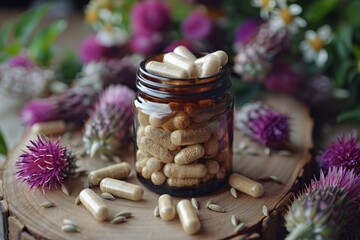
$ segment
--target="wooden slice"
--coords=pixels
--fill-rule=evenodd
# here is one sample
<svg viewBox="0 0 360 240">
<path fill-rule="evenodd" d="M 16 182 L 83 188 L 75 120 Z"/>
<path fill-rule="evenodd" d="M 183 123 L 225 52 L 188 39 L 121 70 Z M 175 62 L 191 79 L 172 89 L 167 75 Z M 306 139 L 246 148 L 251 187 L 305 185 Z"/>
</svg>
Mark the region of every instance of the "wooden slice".
<svg viewBox="0 0 360 240">
<path fill-rule="evenodd" d="M 83 206 L 74 204 L 75 199 L 81 190 L 89 185 L 86 176 L 68 179 L 66 183 L 69 189 L 70 195 L 65 195 L 61 190 L 48 192 L 44 195 L 40 190 L 29 191 L 28 187 L 15 179 L 14 175 L 16 171 L 15 162 L 29 140 L 36 137 L 30 133 L 25 134 L 21 141 L 10 154 L 3 174 L 4 194 L 9 210 L 9 230 L 12 236 L 20 238 L 22 236 L 51 239 L 143 239 L 217 239 L 228 238 L 254 231 L 262 233 L 264 239 L 274 239 L 273 227 L 280 227 L 279 225 L 270 227 L 272 220 L 283 211 L 286 204 L 293 194 L 299 175 L 303 174 L 306 165 L 310 162 L 311 156 L 309 151 L 312 146 L 311 134 L 313 123 L 309 115 L 308 109 L 295 100 L 289 97 L 271 95 L 266 97 L 266 101 L 277 109 L 290 115 L 292 127 L 291 138 L 291 156 L 283 156 L 277 151 L 272 151 L 269 156 L 262 147 L 236 131 L 234 144 L 233 171 L 255 179 L 265 179 L 270 176 L 277 176 L 283 185 L 273 181 L 263 181 L 265 192 L 261 198 L 253 198 L 244 194 L 238 193 L 238 198 L 234 198 L 231 194 L 228 186 L 212 194 L 196 198 L 200 204 L 198 212 L 202 226 L 198 234 L 190 236 L 183 231 L 178 218 L 167 222 L 153 216 L 153 211 L 157 204 L 158 195 L 146 189 L 143 201 L 137 202 L 118 198 L 113 201 L 105 200 L 111 211 L 112 216 L 120 211 L 129 211 L 133 213 L 133 217 L 127 219 L 125 223 L 113 225 L 109 222 L 97 222 Z M 109 162 L 96 159 L 85 158 L 78 161 L 81 167 L 91 170 L 111 164 Z M 61 229 L 63 219 L 71 219 L 80 229 L 79 233 L 65 233 Z M 121 159 L 133 165 L 134 161 L 132 143 L 129 143 L 121 153 Z M 79 145 L 81 141 L 81 133 L 75 133 L 69 137 L 63 138 L 63 145 Z M 245 230 L 235 234 L 231 219 L 231 215 L 236 215 L 238 219 L 246 225 Z M 225 213 L 214 212 L 206 209 L 205 204 L 210 200 L 225 208 Z M 240 142 L 244 142 L 259 155 L 248 155 L 239 149 Z M 51 208 L 43 208 L 39 205 L 46 201 L 54 202 L 55 206 Z M 133 174 L 127 181 L 139 184 L 133 169 Z M 268 208 L 269 216 L 265 217 L 262 210 L 264 205 Z M 100 193 L 99 188 L 94 187 L 95 192 Z M 181 199 L 175 198 L 176 203 Z M 24 234 L 25 229 L 29 234 Z M 16 223 L 16 229 L 12 223 Z"/>
</svg>

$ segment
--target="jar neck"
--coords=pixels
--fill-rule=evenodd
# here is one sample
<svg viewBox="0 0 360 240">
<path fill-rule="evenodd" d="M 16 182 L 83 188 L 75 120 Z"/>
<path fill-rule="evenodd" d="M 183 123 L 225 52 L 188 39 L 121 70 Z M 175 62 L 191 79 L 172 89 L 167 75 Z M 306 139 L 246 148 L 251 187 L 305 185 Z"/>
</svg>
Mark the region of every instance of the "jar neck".
<svg viewBox="0 0 360 240">
<path fill-rule="evenodd" d="M 231 87 L 231 82 L 229 76 L 230 72 L 230 68 L 228 64 L 222 67 L 220 71 L 216 74 L 208 77 L 200 78 L 189 78 L 185 79 L 165 77 L 153 74 L 147 71 L 145 67 L 146 63 L 150 61 L 162 61 L 163 54 L 152 56 L 143 60 L 140 64 L 137 74 L 136 87 L 137 85 L 138 90 L 147 95 L 157 98 L 175 98 L 180 99 L 195 98 L 202 99 L 214 97 L 220 95 L 218 94 L 228 92 Z"/>
</svg>

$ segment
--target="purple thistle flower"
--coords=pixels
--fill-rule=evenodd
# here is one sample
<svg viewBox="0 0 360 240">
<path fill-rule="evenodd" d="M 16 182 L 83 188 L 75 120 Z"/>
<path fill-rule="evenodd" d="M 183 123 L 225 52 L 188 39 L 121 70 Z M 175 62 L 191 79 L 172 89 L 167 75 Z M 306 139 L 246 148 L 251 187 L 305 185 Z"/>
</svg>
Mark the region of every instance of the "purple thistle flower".
<svg viewBox="0 0 360 240">
<path fill-rule="evenodd" d="M 61 186 L 64 182 L 65 178 L 71 174 L 75 167 L 74 156 L 64 147 L 60 147 L 60 138 L 53 140 L 43 136 L 38 136 L 37 140 L 30 141 L 31 145 L 27 146 L 27 150 L 21 155 L 15 164 L 18 170 L 16 173 L 16 178 L 29 185 L 30 189 L 39 188 L 45 193 L 46 188 L 50 190 Z"/>
<path fill-rule="evenodd" d="M 258 19 L 249 19 L 247 20 L 246 20 L 240 25 L 236 28 L 235 33 L 235 41 L 240 43 L 243 44 L 247 44 L 255 35 L 256 34 L 259 27 L 262 23 L 262 21 Z"/>
<path fill-rule="evenodd" d="M 153 54 L 157 52 L 161 49 L 164 35 L 157 33 L 153 33 L 143 32 L 141 33 L 135 34 L 130 41 L 130 48 L 133 52 L 147 56 Z"/>
<path fill-rule="evenodd" d="M 290 135 L 289 117 L 285 114 L 276 111 L 266 104 L 262 102 L 255 102 L 246 104 L 237 112 L 235 117 L 236 123 L 236 127 L 243 131 L 246 134 L 263 145 L 275 148 L 281 147 L 289 141 Z"/>
<path fill-rule="evenodd" d="M 105 58 L 111 53 L 110 48 L 107 47 L 102 45 L 97 39 L 95 35 L 91 35 L 93 36 L 88 36 L 81 44 L 79 51 L 79 55 L 81 59 L 84 63 L 88 63 L 88 62 L 100 60 L 103 58 Z"/>
<path fill-rule="evenodd" d="M 133 114 L 132 109 L 132 104 L 135 93 L 126 86 L 116 85 L 112 85 L 102 93 L 94 111 L 85 125 L 85 130 L 83 140 L 87 153 L 92 157 L 96 155 L 103 156 L 108 159 L 112 159 L 114 155 L 118 152 L 122 142 L 130 136 L 130 129 L 132 125 L 132 118 Z"/>
<path fill-rule="evenodd" d="M 357 138 L 354 132 L 347 137 L 343 134 L 339 135 L 336 140 L 331 141 L 327 149 L 321 154 L 316 158 L 320 166 L 326 169 L 336 166 L 337 167 L 342 167 L 349 170 L 353 170 L 355 174 L 360 175 L 360 147 L 357 142 Z"/>
<path fill-rule="evenodd" d="M 213 24 L 210 18 L 203 14 L 199 12 L 194 12 L 185 18 L 181 25 L 181 30 L 184 36 L 189 39 L 198 40 L 203 40 L 208 38 L 211 34 L 213 28 Z"/>
<path fill-rule="evenodd" d="M 56 108 L 56 104 L 50 99 L 35 99 L 26 103 L 26 104 L 21 111 L 20 116 L 22 123 L 26 124 L 28 128 L 29 127 L 36 123 L 51 121 L 53 120 L 60 119 L 60 117 L 58 113 Z"/>
<path fill-rule="evenodd" d="M 302 80 L 299 74 L 294 71 L 290 65 L 283 62 L 279 62 L 275 64 L 274 64 L 270 72 L 266 75 L 265 80 L 265 86 L 269 89 L 274 91 L 279 92 L 290 94 L 293 94 L 298 91 L 299 88 L 302 81 Z"/>
<path fill-rule="evenodd" d="M 159 32 L 163 32 L 168 29 L 171 22 L 171 17 L 169 8 L 161 1 L 155 0 L 146 1 L 140 2 L 134 5 L 131 12 L 131 22 L 133 31 L 135 34 L 139 34 Z"/>
<path fill-rule="evenodd" d="M 16 56 L 8 60 L 7 63 L 10 67 L 17 67 L 30 68 L 35 66 L 35 63 L 28 58 L 29 57 L 22 55 L 18 55 L 20 56 Z"/>
</svg>

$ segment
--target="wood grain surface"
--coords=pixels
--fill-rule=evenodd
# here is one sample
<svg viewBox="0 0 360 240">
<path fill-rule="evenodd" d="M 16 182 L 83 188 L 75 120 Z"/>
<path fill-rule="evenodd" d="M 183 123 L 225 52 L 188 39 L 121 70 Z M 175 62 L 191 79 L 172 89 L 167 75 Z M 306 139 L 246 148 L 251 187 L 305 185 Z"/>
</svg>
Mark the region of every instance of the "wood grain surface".
<svg viewBox="0 0 360 240">
<path fill-rule="evenodd" d="M 263 182 L 265 191 L 264 195 L 260 198 L 253 198 L 244 194 L 239 194 L 238 198 L 232 198 L 228 186 L 212 194 L 196 198 L 200 203 L 200 209 L 198 213 L 202 226 L 201 231 L 196 235 L 188 236 L 182 229 L 178 218 L 167 222 L 153 216 L 153 210 L 157 204 L 158 195 L 145 189 L 144 201 L 137 202 L 123 199 L 117 199 L 113 201 L 105 200 L 111 211 L 112 215 L 119 211 L 131 211 L 134 215 L 123 224 L 115 225 L 105 222 L 97 222 L 83 206 L 74 204 L 75 199 L 80 191 L 88 185 L 86 176 L 68 179 L 66 183 L 70 191 L 70 196 L 65 195 L 61 190 L 49 192 L 45 195 L 40 191 L 29 191 L 28 187 L 15 180 L 14 175 L 16 171 L 14 163 L 29 140 L 35 137 L 32 133 L 28 132 L 10 154 L 6 163 L 3 175 L 4 196 L 8 204 L 10 220 L 16 223 L 19 229 L 23 226 L 30 235 L 26 233 L 27 239 L 31 236 L 52 239 L 168 239 L 217 239 L 234 237 L 234 228 L 229 220 L 234 213 L 240 221 L 245 223 L 247 227 L 246 231 L 264 231 L 264 221 L 272 218 L 273 211 L 280 209 L 292 195 L 291 190 L 311 158 L 309 151 L 312 147 L 311 135 L 313 124 L 307 108 L 292 98 L 279 95 L 266 96 L 266 101 L 277 109 L 290 115 L 292 127 L 291 138 L 291 147 L 293 154 L 289 157 L 281 156 L 274 150 L 269 157 L 264 152 L 264 148 L 253 142 L 238 131 L 235 134 L 233 164 L 233 171 L 254 179 L 258 179 L 274 175 L 280 179 L 283 185 L 271 181 Z M 79 165 L 89 170 L 96 169 L 111 163 L 95 159 L 79 159 Z M 72 219 L 82 230 L 78 233 L 64 233 L 61 229 L 63 219 Z M 81 132 L 76 132 L 63 139 L 63 145 L 78 146 L 81 142 Z M 134 161 L 132 143 L 127 144 L 121 154 L 121 159 L 133 165 Z M 241 141 L 246 141 L 250 147 L 254 148 L 260 154 L 257 156 L 249 156 L 239 150 L 239 145 Z M 226 213 L 219 213 L 208 210 L 205 205 L 208 200 L 212 200 L 226 209 Z M 43 208 L 39 205 L 45 201 L 51 201 L 55 203 L 55 208 Z M 271 215 L 265 219 L 262 210 L 264 204 L 268 209 Z M 134 172 L 128 180 L 129 182 L 138 183 Z M 17 228 L 10 234 L 18 234 Z M 100 190 L 96 186 L 95 191 L 100 194 Z M 175 198 L 176 204 L 181 198 Z M 271 237 L 263 239 L 275 239 Z"/>
</svg>

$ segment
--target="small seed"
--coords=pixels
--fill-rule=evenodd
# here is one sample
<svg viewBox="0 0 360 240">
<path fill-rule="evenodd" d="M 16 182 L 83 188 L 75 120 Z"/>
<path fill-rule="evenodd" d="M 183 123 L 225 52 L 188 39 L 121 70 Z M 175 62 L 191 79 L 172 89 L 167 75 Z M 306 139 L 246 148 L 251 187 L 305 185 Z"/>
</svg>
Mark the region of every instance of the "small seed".
<svg viewBox="0 0 360 240">
<path fill-rule="evenodd" d="M 264 205 L 263 204 L 262 211 L 263 215 L 267 217 L 269 216 L 268 208 Z"/>
<path fill-rule="evenodd" d="M 191 201 L 192 204 L 195 209 L 199 210 L 199 202 L 194 198 L 192 198 Z"/>
<path fill-rule="evenodd" d="M 270 156 L 271 154 L 271 149 L 268 147 L 267 146 L 264 150 L 264 154 L 267 156 Z"/>
<path fill-rule="evenodd" d="M 62 192 L 68 196 L 70 195 L 69 192 L 68 187 L 66 185 L 62 184 L 61 187 Z"/>
<path fill-rule="evenodd" d="M 250 156 L 258 156 L 259 155 L 257 151 L 253 148 L 249 148 L 245 150 L 245 154 L 246 154 Z"/>
<path fill-rule="evenodd" d="M 77 226 L 70 224 L 65 224 L 67 225 L 62 225 L 62 228 L 61 226 L 62 231 L 67 232 L 78 232 L 79 230 Z"/>
<path fill-rule="evenodd" d="M 284 157 L 288 157 L 292 155 L 292 152 L 291 152 L 287 150 L 280 150 L 278 153 L 279 155 Z"/>
<path fill-rule="evenodd" d="M 283 184 L 280 179 L 276 176 L 275 175 L 271 175 L 271 176 L 258 179 L 261 181 L 272 181 L 280 184 L 283 185 Z"/>
<path fill-rule="evenodd" d="M 210 200 L 206 203 L 206 208 L 209 208 L 209 205 L 214 203 L 212 202 L 214 201 Z"/>
<path fill-rule="evenodd" d="M 121 212 L 119 212 L 115 214 L 114 218 L 120 217 L 121 216 L 122 217 L 129 218 L 133 215 L 132 214 L 131 212 L 123 211 Z"/>
<path fill-rule="evenodd" d="M 40 206 L 44 208 L 51 208 L 55 206 L 55 204 L 54 203 L 49 201 L 46 201 L 42 203 L 41 204 Z"/>
<path fill-rule="evenodd" d="M 243 223 L 241 223 L 237 225 L 234 230 L 235 233 L 239 233 L 241 231 L 245 228 L 245 224 Z"/>
<path fill-rule="evenodd" d="M 159 217 L 159 208 L 157 205 L 154 210 L 154 215 L 155 217 Z"/>
<path fill-rule="evenodd" d="M 231 222 L 234 227 L 238 226 L 239 222 L 235 215 L 232 215 L 231 218 Z"/>
<path fill-rule="evenodd" d="M 79 196 L 80 195 L 78 195 L 75 200 L 75 205 L 80 205 L 81 203 Z"/>
<path fill-rule="evenodd" d="M 221 212 L 223 213 L 227 211 L 222 207 L 219 205 L 213 203 L 209 205 L 208 208 L 209 209 L 216 212 Z"/>
<path fill-rule="evenodd" d="M 230 188 L 230 192 L 233 197 L 236 198 L 238 197 L 236 189 L 232 188 Z"/>
<path fill-rule="evenodd" d="M 102 194 L 101 192 L 101 197 L 107 200 L 115 200 L 115 197 L 111 194 L 107 192 L 103 192 Z"/>
<path fill-rule="evenodd" d="M 112 224 L 116 224 L 125 222 L 126 221 L 126 217 L 122 216 L 117 216 L 119 217 L 114 217 L 111 221 L 110 223 Z"/>
<path fill-rule="evenodd" d="M 63 221 L 63 225 L 72 225 L 76 226 L 74 222 L 72 220 L 68 219 L 64 219 Z"/>
<path fill-rule="evenodd" d="M 239 147 L 241 151 L 244 151 L 247 147 L 247 146 L 246 142 L 240 142 Z"/>
</svg>

